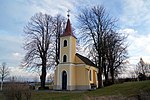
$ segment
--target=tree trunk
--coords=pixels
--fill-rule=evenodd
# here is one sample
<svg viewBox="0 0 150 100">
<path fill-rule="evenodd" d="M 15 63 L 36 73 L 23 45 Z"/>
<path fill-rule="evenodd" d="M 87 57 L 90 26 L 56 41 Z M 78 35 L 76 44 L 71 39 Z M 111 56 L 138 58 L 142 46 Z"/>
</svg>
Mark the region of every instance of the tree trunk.
<svg viewBox="0 0 150 100">
<path fill-rule="evenodd" d="M 101 67 L 100 69 L 99 67 L 98 79 L 98 88 L 102 88 L 103 86 L 102 73 Z"/>
<path fill-rule="evenodd" d="M 2 91 L 3 87 L 3 78 L 1 81 L 1 86 L 0 90 Z"/>
<path fill-rule="evenodd" d="M 40 76 L 41 82 L 41 89 L 44 89 L 45 87 L 46 75 L 46 60 L 47 59 L 43 60 L 42 69 L 42 75 Z"/>
<path fill-rule="evenodd" d="M 105 82 L 106 82 L 110 81 L 108 79 L 108 73 L 106 69 L 106 65 L 104 68 L 104 72 Z"/>
<path fill-rule="evenodd" d="M 108 74 L 106 70 L 104 68 L 104 70 L 105 82 L 109 81 L 108 80 Z"/>
<path fill-rule="evenodd" d="M 114 84 L 114 71 L 111 71 L 111 76 L 112 84 Z"/>
<path fill-rule="evenodd" d="M 3 81 L 1 81 L 1 92 L 3 89 Z"/>
<path fill-rule="evenodd" d="M 109 81 L 108 80 L 108 76 L 107 69 L 104 58 L 103 60 L 103 64 L 102 64 L 104 71 L 105 82 Z"/>
<path fill-rule="evenodd" d="M 43 70 L 46 68 L 42 68 L 42 69 L 41 82 L 41 88 L 44 89 L 45 87 L 46 75 L 46 70 Z"/>
</svg>

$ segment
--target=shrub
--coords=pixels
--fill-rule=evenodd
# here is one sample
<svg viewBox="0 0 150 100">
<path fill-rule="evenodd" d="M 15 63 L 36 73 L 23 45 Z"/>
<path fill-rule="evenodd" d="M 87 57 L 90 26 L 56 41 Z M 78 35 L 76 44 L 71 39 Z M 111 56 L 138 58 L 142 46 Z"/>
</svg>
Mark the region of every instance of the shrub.
<svg viewBox="0 0 150 100">
<path fill-rule="evenodd" d="M 104 81 L 103 83 L 105 87 L 108 86 L 112 85 L 114 83 L 110 80 L 106 80 L 108 81 Z"/>
<path fill-rule="evenodd" d="M 12 82 L 12 83 L 7 84 L 5 88 L 4 87 L 4 92 L 3 92 L 6 99 L 7 100 L 30 100 L 31 98 L 31 92 L 28 85 L 19 83 Z"/>
<path fill-rule="evenodd" d="M 46 87 L 42 88 L 40 87 L 37 89 L 42 90 L 49 90 L 49 87 Z"/>
<path fill-rule="evenodd" d="M 146 75 L 141 73 L 139 73 L 138 77 L 140 81 L 146 80 Z"/>
</svg>

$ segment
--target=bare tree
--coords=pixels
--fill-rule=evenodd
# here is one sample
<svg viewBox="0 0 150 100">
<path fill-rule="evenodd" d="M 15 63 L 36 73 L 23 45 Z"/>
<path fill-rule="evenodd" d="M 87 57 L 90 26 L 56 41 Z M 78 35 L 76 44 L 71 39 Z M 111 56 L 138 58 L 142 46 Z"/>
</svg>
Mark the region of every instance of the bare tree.
<svg viewBox="0 0 150 100">
<path fill-rule="evenodd" d="M 114 80 L 115 76 L 116 76 L 125 69 L 124 63 L 125 65 L 126 63 L 126 59 L 128 58 L 127 53 L 127 49 L 126 51 L 127 45 L 126 46 L 125 41 L 127 37 L 124 35 L 123 34 L 112 31 L 111 31 L 109 35 L 107 35 L 106 42 L 106 54 L 105 52 L 106 56 L 106 61 L 107 59 L 106 64 L 108 64 L 104 67 L 104 71 L 105 79 L 108 79 L 108 73 L 110 73 L 111 78 L 113 84 L 114 82 Z M 106 66 L 106 70 L 105 68 Z"/>
<path fill-rule="evenodd" d="M 49 68 L 52 68 L 55 62 L 55 43 L 52 41 L 55 41 L 53 37 L 54 37 L 54 24 L 53 17 L 52 17 L 49 15 L 40 13 L 36 13 L 31 19 L 27 26 L 24 29 L 25 34 L 26 38 L 26 41 L 24 45 L 24 48 L 27 52 L 24 58 L 23 65 L 25 67 L 31 69 L 36 69 L 34 70 L 41 68 L 41 74 L 40 78 L 41 82 L 41 88 L 45 88 L 45 84 L 46 76 L 47 72 L 45 71 Z"/>
<path fill-rule="evenodd" d="M 54 78 L 54 73 L 49 73 L 51 74 L 47 77 L 47 81 L 53 84 Z"/>
<path fill-rule="evenodd" d="M 94 57 L 95 60 L 99 70 L 98 77 L 99 84 L 99 88 L 103 86 L 102 77 L 103 71 L 103 67 L 106 61 L 104 53 L 105 52 L 104 43 L 103 39 L 109 31 L 113 29 L 114 27 L 115 20 L 108 16 L 110 15 L 106 14 L 105 10 L 103 6 L 98 6 L 91 8 L 87 8 L 83 9 L 78 17 L 80 24 L 81 32 L 83 33 L 82 35 L 82 39 L 85 41 L 87 48 L 91 48 L 91 50 L 94 49 L 95 53 L 96 53 Z"/>
<path fill-rule="evenodd" d="M 1 84 L 1 92 L 3 88 L 3 82 L 6 77 L 8 77 L 8 76 L 10 73 L 10 71 L 8 67 L 6 67 L 6 63 L 4 62 L 3 62 L 1 67 L 0 68 L 0 72 Z"/>
<path fill-rule="evenodd" d="M 140 60 L 138 64 L 137 63 L 136 67 L 135 71 L 136 69 L 136 74 L 140 75 L 138 74 L 140 73 L 147 76 L 150 75 L 150 64 L 149 64 L 145 62 L 144 62 L 142 58 L 140 58 Z"/>
<path fill-rule="evenodd" d="M 59 63 L 59 59 L 60 45 L 60 35 L 64 32 L 66 21 L 65 23 L 65 18 L 63 16 L 59 15 L 58 14 L 55 18 L 54 16 L 54 22 L 55 30 L 54 28 L 55 40 L 55 58 L 56 56 L 55 61 L 56 65 L 60 64 Z"/>
<path fill-rule="evenodd" d="M 104 74 L 106 80 L 108 79 L 108 75 L 109 73 L 112 77 L 113 82 L 114 81 L 114 77 L 117 72 L 121 69 L 121 66 L 126 58 L 127 57 L 123 57 L 126 56 L 126 46 L 124 46 L 124 43 L 125 37 L 120 35 L 120 34 L 115 31 L 116 25 L 116 19 L 114 19 L 107 14 L 104 7 L 102 6 L 98 6 L 91 8 L 87 8 L 83 9 L 78 17 L 79 23 L 80 23 L 81 41 L 85 42 L 85 48 L 88 48 L 89 50 L 89 55 L 98 67 L 99 71 L 98 76 L 99 88 L 103 86 L 102 78 L 102 74 Z"/>
<path fill-rule="evenodd" d="M 8 83 L 4 89 L 4 95 L 6 100 L 31 100 L 31 95 L 32 93 L 28 85 L 17 82 L 11 82 L 9 85 Z"/>
</svg>

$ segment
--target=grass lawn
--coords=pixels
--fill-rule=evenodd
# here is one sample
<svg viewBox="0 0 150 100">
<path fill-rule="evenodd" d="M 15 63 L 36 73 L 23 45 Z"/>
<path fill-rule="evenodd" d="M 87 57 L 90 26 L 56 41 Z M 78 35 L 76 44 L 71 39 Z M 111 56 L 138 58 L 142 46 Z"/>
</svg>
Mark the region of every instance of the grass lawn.
<svg viewBox="0 0 150 100">
<path fill-rule="evenodd" d="M 0 92 L 0 100 L 5 100 L 3 95 L 2 94 L 1 90 Z"/>
<path fill-rule="evenodd" d="M 141 93 L 143 91 L 150 91 L 150 81 L 143 81 L 141 82 L 128 82 L 120 84 L 115 84 L 111 86 L 106 87 L 99 89 L 91 91 L 82 92 L 70 91 L 63 92 L 61 91 L 62 92 L 57 91 L 59 92 L 54 91 L 56 92 L 44 91 L 32 91 L 32 96 L 31 100 L 87 100 L 88 97 L 96 97 L 105 96 L 103 97 L 110 96 L 114 96 L 112 95 L 119 96 L 123 96 L 127 97 L 137 95 Z M 1 98 L 3 97 L 1 93 L 0 94 L 0 100 L 4 100 Z"/>
<path fill-rule="evenodd" d="M 87 92 L 86 94 L 93 96 L 100 96 L 115 95 L 119 95 L 128 96 L 137 95 L 144 91 L 144 92 L 146 91 L 150 91 L 150 81 L 143 81 L 139 82 L 126 82 L 122 84 L 115 84 L 111 86 L 105 87 L 101 89 L 97 89 L 96 91 Z"/>
<path fill-rule="evenodd" d="M 46 92 L 42 91 L 38 92 L 33 92 L 32 96 L 33 94 L 34 96 L 33 95 L 31 100 L 84 100 L 84 93 L 77 93 L 69 92 L 71 93 L 67 92 L 65 93 L 61 92 L 61 93 L 56 92 L 58 93 L 54 92 Z"/>
<path fill-rule="evenodd" d="M 87 97 L 89 96 L 89 97 L 106 96 L 118 95 L 125 96 L 131 96 L 140 94 L 140 92 L 149 90 L 150 92 L 150 81 L 144 81 L 140 82 L 126 82 L 122 84 L 115 84 L 111 86 L 105 87 L 101 89 L 94 90 L 94 91 L 78 92 L 43 92 L 45 91 L 35 92 L 34 90 L 33 95 L 33 96 L 32 100 L 83 100 Z"/>
</svg>

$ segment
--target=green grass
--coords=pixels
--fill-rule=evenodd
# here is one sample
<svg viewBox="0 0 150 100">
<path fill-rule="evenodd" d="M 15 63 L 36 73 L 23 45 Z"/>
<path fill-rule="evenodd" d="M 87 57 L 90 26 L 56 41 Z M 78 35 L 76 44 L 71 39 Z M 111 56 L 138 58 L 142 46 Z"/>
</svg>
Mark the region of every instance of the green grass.
<svg viewBox="0 0 150 100">
<path fill-rule="evenodd" d="M 47 92 L 41 91 L 43 92 L 33 92 L 33 94 L 31 94 L 35 96 L 32 96 L 32 99 L 33 100 L 83 100 L 83 93 L 67 93 L 69 92 L 65 93 L 61 93 Z"/>
<path fill-rule="evenodd" d="M 0 92 L 0 100 L 4 100 L 4 95 L 3 97 L 1 90 Z"/>
<path fill-rule="evenodd" d="M 43 92 L 45 91 L 39 92 L 33 92 L 33 96 L 32 100 L 38 100 L 36 99 L 41 100 L 82 100 L 88 96 L 92 97 L 103 96 L 110 96 L 115 95 L 128 96 L 126 97 L 140 94 L 141 90 L 142 91 L 150 90 L 150 81 L 143 81 L 141 82 L 128 82 L 121 84 L 115 84 L 111 86 L 106 87 L 92 91 L 83 92 L 79 93 L 75 92 L 60 92 L 62 93 L 55 92 L 57 93 L 49 92 Z"/>
<path fill-rule="evenodd" d="M 88 96 L 89 97 L 93 97 L 108 96 L 123 96 L 127 97 L 136 95 L 140 94 L 141 91 L 145 91 L 149 90 L 150 92 L 150 81 L 143 81 L 141 82 L 128 82 L 120 84 L 115 84 L 111 86 L 106 87 L 92 91 L 81 92 L 71 91 L 63 92 L 59 92 L 55 91 L 57 92 L 41 91 L 32 91 L 32 99 L 30 100 L 86 100 Z M 2 99 L 3 97 L 1 93 L 0 92 L 0 100 L 4 100 Z"/>
<path fill-rule="evenodd" d="M 90 95 L 91 96 L 100 96 L 115 95 L 119 95 L 128 96 L 137 95 L 141 93 L 139 92 L 150 90 L 150 81 L 144 81 L 140 82 L 128 82 L 121 84 L 115 84 L 111 86 L 105 87 L 101 89 L 97 89 L 96 91 L 87 92 L 86 94 Z"/>
</svg>

